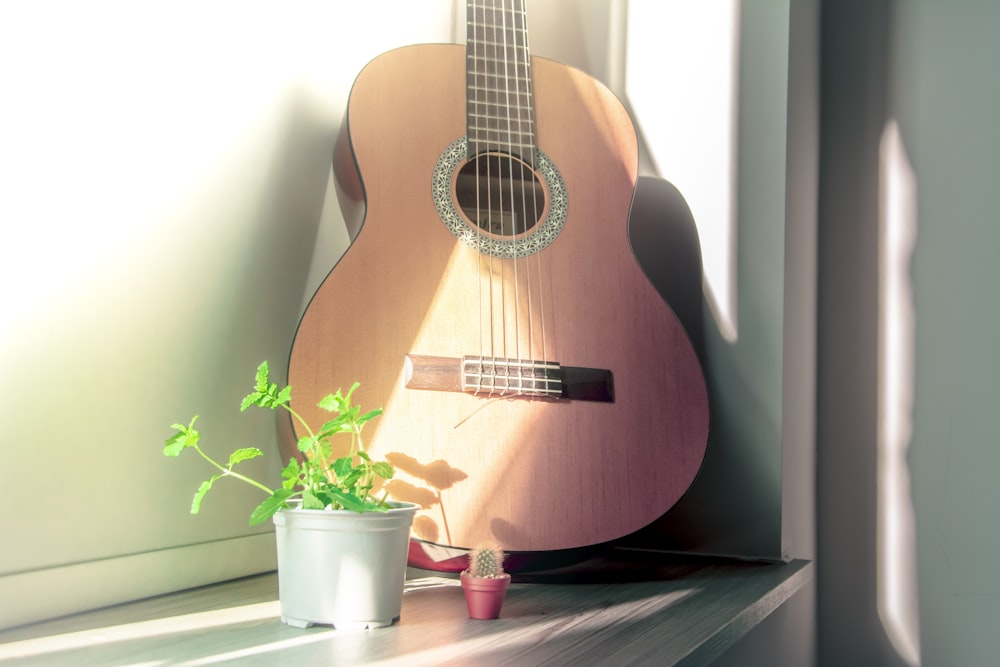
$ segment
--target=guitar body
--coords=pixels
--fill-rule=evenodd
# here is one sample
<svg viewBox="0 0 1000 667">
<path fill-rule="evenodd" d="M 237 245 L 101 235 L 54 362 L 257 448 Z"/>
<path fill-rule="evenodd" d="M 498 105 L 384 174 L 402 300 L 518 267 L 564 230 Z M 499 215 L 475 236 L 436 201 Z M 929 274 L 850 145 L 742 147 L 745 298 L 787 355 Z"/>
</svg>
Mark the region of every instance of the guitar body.
<svg viewBox="0 0 1000 667">
<path fill-rule="evenodd" d="M 429 543 L 463 549 L 491 539 L 509 551 L 552 551 L 600 544 L 631 533 L 659 518 L 688 489 L 703 460 L 708 432 L 708 399 L 700 366 L 682 326 L 646 278 L 630 247 L 627 224 L 636 179 L 638 143 L 629 118 L 619 101 L 599 83 L 577 70 L 543 59 L 532 58 L 537 146 L 560 173 L 564 191 L 546 185 L 547 210 L 565 204 L 565 224 L 552 243 L 525 261 L 492 259 L 485 279 L 483 256 L 446 228 L 435 202 L 432 178 L 449 146 L 466 134 L 465 49 L 457 45 L 418 45 L 390 51 L 370 63 L 355 81 L 335 158 L 335 171 L 353 242 L 314 296 L 299 325 L 290 356 L 289 382 L 294 388 L 294 407 L 310 421 L 326 421 L 314 404 L 326 393 L 361 382 L 355 397 L 364 410 L 384 406 L 384 414 L 366 426 L 366 445 L 374 458 L 387 458 L 398 470 L 388 487 L 392 497 L 421 504 L 412 535 Z M 522 344 L 568 366 L 607 369 L 613 377 L 613 401 L 513 397 L 500 398 L 408 387 L 407 355 L 455 358 L 481 353 L 484 327 L 492 338 L 517 336 L 508 319 L 531 322 Z M 502 322 L 482 314 L 483 292 L 504 302 Z M 532 297 L 507 299 L 508 292 Z"/>
</svg>

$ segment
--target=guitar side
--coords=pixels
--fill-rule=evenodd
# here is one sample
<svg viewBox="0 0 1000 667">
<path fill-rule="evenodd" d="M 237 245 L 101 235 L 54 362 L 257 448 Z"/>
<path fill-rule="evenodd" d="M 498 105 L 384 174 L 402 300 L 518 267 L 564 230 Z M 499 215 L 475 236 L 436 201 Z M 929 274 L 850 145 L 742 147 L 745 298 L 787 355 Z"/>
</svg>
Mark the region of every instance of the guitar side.
<svg viewBox="0 0 1000 667">
<path fill-rule="evenodd" d="M 598 544 L 634 532 L 664 514 L 688 488 L 703 460 L 708 428 L 708 404 L 702 372 L 683 328 L 643 274 L 628 244 L 627 222 L 636 178 L 636 138 L 627 114 L 614 96 L 586 74 L 544 59 L 533 58 L 537 142 L 564 178 L 568 210 L 565 226 L 553 243 L 538 254 L 546 326 L 529 334 L 532 342 L 566 365 L 607 369 L 614 375 L 614 403 L 539 399 L 484 399 L 465 393 L 405 388 L 405 355 L 459 357 L 480 352 L 480 291 L 474 278 L 482 271 L 477 253 L 457 240 L 441 222 L 432 197 L 431 176 L 444 149 L 465 134 L 464 49 L 456 45 L 421 45 L 394 50 L 372 61 L 355 80 L 335 160 L 345 213 L 356 210 L 365 216 L 349 248 L 315 294 L 297 329 L 289 365 L 289 383 L 295 387 L 295 409 L 322 422 L 312 405 L 326 392 L 361 381 L 357 396 L 365 408 L 384 406 L 385 414 L 366 427 L 368 449 L 395 464 L 398 473 L 388 489 L 395 498 L 421 503 L 413 536 L 438 544 L 462 547 L 493 539 L 509 551 L 546 551 Z"/>
</svg>

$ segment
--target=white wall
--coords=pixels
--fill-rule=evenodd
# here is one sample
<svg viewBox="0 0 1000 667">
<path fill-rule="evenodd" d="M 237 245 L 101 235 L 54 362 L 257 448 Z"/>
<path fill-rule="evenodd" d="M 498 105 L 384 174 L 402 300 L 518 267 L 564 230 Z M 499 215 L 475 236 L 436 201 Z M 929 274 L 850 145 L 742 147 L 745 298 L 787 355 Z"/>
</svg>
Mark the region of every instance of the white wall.
<svg viewBox="0 0 1000 667">
<path fill-rule="evenodd" d="M 367 60 L 392 46 L 419 41 L 451 41 L 453 16 L 450 2 L 423 3 L 235 2 L 94 2 L 5 3 L 0 11 L 0 160 L 3 257 L 0 270 L 0 373 L 6 385 L 0 405 L 0 484 L 8 505 L 0 517 L 0 627 L 274 567 L 273 538 L 245 524 L 257 496 L 252 489 L 210 494 L 200 517 L 188 515 L 190 496 L 208 471 L 194 459 L 167 460 L 160 452 L 170 424 L 199 413 L 205 442 L 222 450 L 252 442 L 275 454 L 272 420 L 265 415 L 239 415 L 238 406 L 263 358 L 283 370 L 303 297 L 327 183 L 332 145 L 352 79 Z M 272 458 L 248 467 L 273 482 L 279 469 Z"/>
</svg>

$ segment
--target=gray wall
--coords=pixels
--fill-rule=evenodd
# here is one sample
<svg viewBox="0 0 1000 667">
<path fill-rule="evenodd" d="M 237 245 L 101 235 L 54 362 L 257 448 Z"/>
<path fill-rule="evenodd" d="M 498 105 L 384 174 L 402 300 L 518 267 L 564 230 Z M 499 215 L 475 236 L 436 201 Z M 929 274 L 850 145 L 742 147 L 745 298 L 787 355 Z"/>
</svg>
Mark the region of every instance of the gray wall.
<svg viewBox="0 0 1000 667">
<path fill-rule="evenodd" d="M 1000 649 L 997 621 L 1000 599 L 995 567 L 998 560 L 997 511 L 1000 507 L 998 413 L 1000 401 L 1000 357 L 994 349 L 1000 337 L 997 189 L 1000 178 L 1000 133 L 996 125 L 1000 104 L 1000 5 L 990 0 L 860 1 L 823 3 L 822 141 L 820 227 L 818 474 L 819 655 L 821 665 L 995 665 Z M 916 534 L 910 539 L 880 540 L 887 516 L 879 509 L 886 482 L 885 442 L 880 434 L 886 406 L 878 400 L 885 375 L 879 366 L 879 337 L 885 326 L 886 303 L 879 298 L 880 260 L 893 248 L 879 232 L 879 141 L 894 120 L 915 181 L 915 243 L 904 264 L 913 323 L 909 337 L 915 345 L 901 356 L 914 372 L 896 406 L 908 418 L 909 430 L 903 433 L 901 509 Z M 882 585 L 893 577 L 904 583 L 902 610 L 891 611 Z"/>
</svg>

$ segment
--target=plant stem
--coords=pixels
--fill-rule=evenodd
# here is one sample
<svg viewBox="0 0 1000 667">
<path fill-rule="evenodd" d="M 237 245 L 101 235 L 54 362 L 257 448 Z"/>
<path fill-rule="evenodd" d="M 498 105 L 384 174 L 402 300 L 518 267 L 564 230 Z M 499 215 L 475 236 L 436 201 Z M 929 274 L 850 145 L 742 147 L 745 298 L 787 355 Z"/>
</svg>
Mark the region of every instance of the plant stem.
<svg viewBox="0 0 1000 667">
<path fill-rule="evenodd" d="M 194 449 L 206 460 L 222 472 L 222 474 L 232 476 L 260 489 L 264 491 L 269 495 L 273 495 L 274 491 L 266 486 L 254 480 L 239 473 L 235 472 L 231 469 L 220 464 L 209 456 L 195 443 Z"/>
<path fill-rule="evenodd" d="M 264 491 L 270 495 L 274 494 L 273 490 L 251 478 L 250 478 L 226 468 L 224 474 L 234 477 L 243 481 Z"/>
<path fill-rule="evenodd" d="M 282 402 L 281 406 L 285 409 L 305 428 L 310 438 L 315 438 L 315 434 L 302 416 L 288 405 Z M 330 468 L 329 462 L 323 458 L 319 451 L 318 447 L 316 456 L 318 459 L 325 476 L 329 482 L 336 483 L 335 477 Z"/>
<path fill-rule="evenodd" d="M 363 445 L 361 435 L 361 427 L 356 423 L 354 423 L 352 433 L 352 448 L 350 453 L 353 461 L 358 451 L 363 451 Z M 367 501 L 369 497 L 371 489 L 374 483 L 374 476 L 375 478 L 374 468 L 370 462 L 367 465 L 363 487 L 365 490 L 361 500 Z"/>
</svg>

